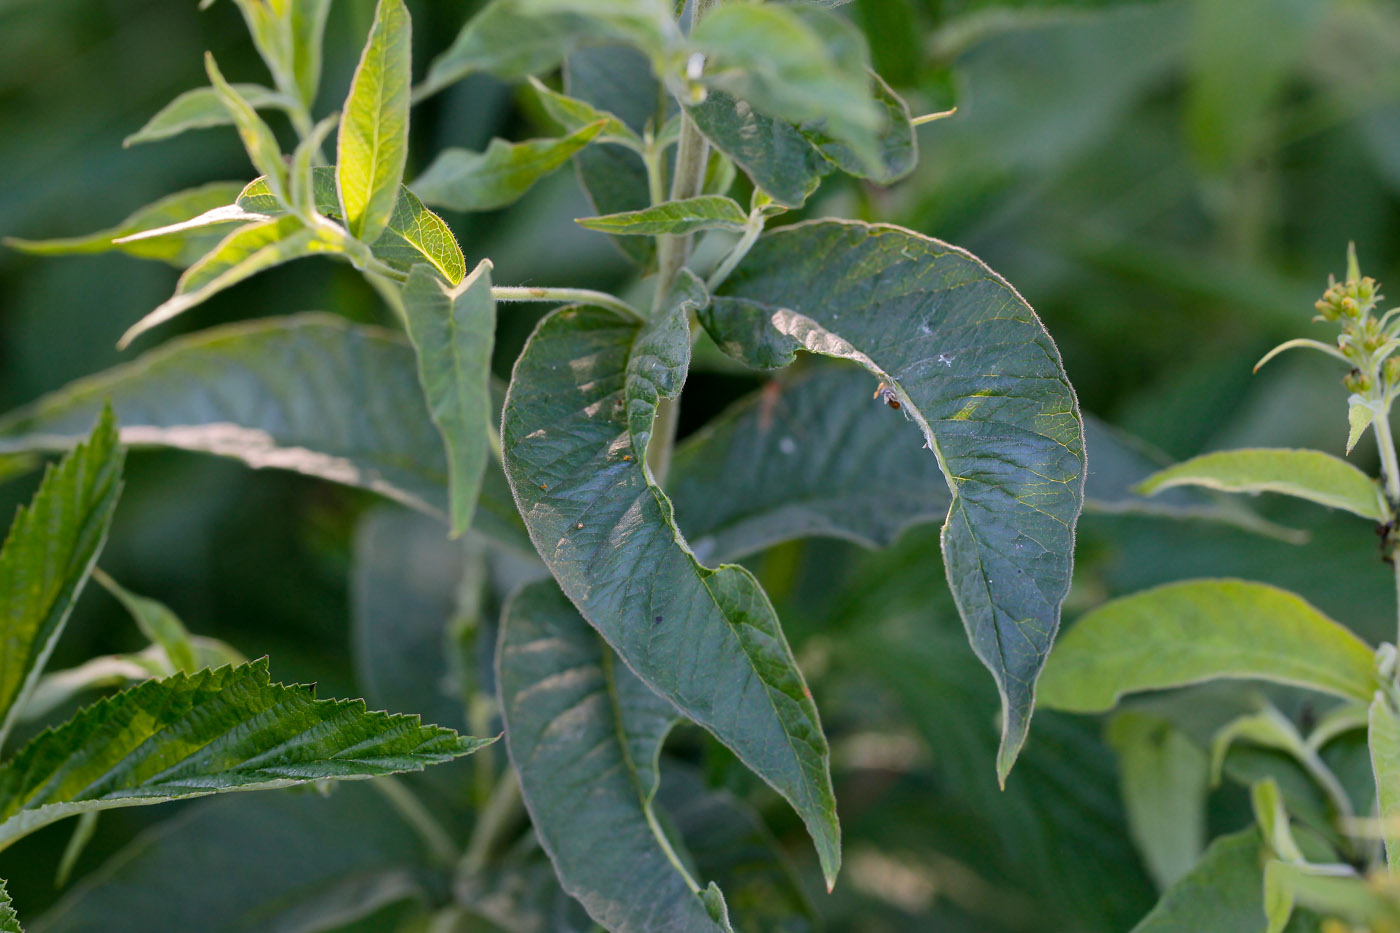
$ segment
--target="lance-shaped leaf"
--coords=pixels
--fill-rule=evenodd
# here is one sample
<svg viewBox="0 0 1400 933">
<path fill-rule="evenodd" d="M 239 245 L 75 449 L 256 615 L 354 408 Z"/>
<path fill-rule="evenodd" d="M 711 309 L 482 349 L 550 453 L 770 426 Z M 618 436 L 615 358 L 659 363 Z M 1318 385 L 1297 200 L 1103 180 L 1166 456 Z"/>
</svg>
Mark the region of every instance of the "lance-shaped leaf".
<svg viewBox="0 0 1400 933">
<path fill-rule="evenodd" d="M 402 292 L 405 322 L 417 359 L 419 376 L 431 416 L 446 446 L 449 478 L 450 523 L 454 537 L 469 528 L 489 456 L 490 430 L 494 412 L 490 396 L 490 364 L 496 322 L 495 304 L 491 296 L 490 260 L 484 260 L 457 286 L 447 286 L 425 265 L 415 265 Z"/>
<path fill-rule="evenodd" d="M 1372 650 L 1354 634 L 1294 594 L 1268 585 L 1238 580 L 1195 580 L 1161 586 L 1110 602 L 1081 617 L 1055 648 L 1041 681 L 1040 702 L 1048 707 L 1080 712 L 1104 711 L 1129 692 L 1179 686 L 1220 678 L 1247 678 L 1294 685 L 1368 703 L 1378 685 Z"/>
<path fill-rule="evenodd" d="M 553 313 L 538 326 L 517 363 L 505 405 L 502 433 L 506 473 L 534 544 L 565 593 L 647 685 L 717 737 L 794 806 L 815 841 L 829 885 L 839 866 L 839 834 L 828 770 L 828 750 L 815 707 L 765 593 L 747 570 L 726 564 L 713 571 L 698 563 L 673 522 L 671 505 L 643 463 L 658 403 L 679 393 L 689 362 L 690 340 L 685 308 L 704 298 L 683 291 L 671 306 L 641 325 L 594 307 L 569 308 Z"/>
<path fill-rule="evenodd" d="M 5 881 L 0 878 L 0 933 L 24 933 L 19 924 L 18 917 L 12 906 L 6 887 Z"/>
<path fill-rule="evenodd" d="M 414 187 L 425 202 L 459 211 L 484 211 L 506 206 L 525 194 L 536 182 L 558 169 L 573 155 L 594 139 L 608 123 L 604 119 L 588 125 L 564 137 L 548 139 L 534 139 L 516 143 L 494 138 L 483 153 L 456 148 L 444 150 L 414 182 Z"/>
<path fill-rule="evenodd" d="M 309 110 L 315 103 L 321 76 L 323 52 L 324 29 L 332 0 L 292 0 L 290 12 L 290 28 L 292 43 L 293 72 L 303 105 Z"/>
<path fill-rule="evenodd" d="M 1376 694 L 1370 706 L 1368 740 L 1377 792 L 1377 804 L 1388 864 L 1392 872 L 1400 871 L 1400 720 L 1385 693 Z"/>
<path fill-rule="evenodd" d="M 337 145 L 337 185 L 343 217 L 351 234 L 365 243 L 372 243 L 382 232 L 395 208 L 407 161 L 411 73 L 411 31 L 409 14 L 402 0 L 379 0 L 372 27 L 345 101 Z"/>
<path fill-rule="evenodd" d="M 189 673 L 200 667 L 197 650 L 184 624 L 168 606 L 156 600 L 140 596 L 127 590 L 98 568 L 93 572 L 98 581 L 128 612 L 144 636 L 163 651 L 173 669 Z"/>
<path fill-rule="evenodd" d="M 750 104 L 720 91 L 711 91 L 701 103 L 687 106 L 686 111 L 704 136 L 748 175 L 753 182 L 776 202 L 787 207 L 800 207 L 831 168 L 831 164 L 794 125 L 783 120 L 758 111 Z"/>
<path fill-rule="evenodd" d="M 604 125 L 597 141 L 621 144 L 640 152 L 643 148 L 643 142 L 636 132 L 619 118 L 610 113 L 599 109 L 587 101 L 572 97 L 551 89 L 536 78 L 530 77 L 530 84 L 546 114 L 568 134 L 603 120 Z"/>
<path fill-rule="evenodd" d="M 0 746 L 12 726 L 25 698 L 39 678 L 75 602 L 103 546 L 120 491 L 124 453 L 118 445 L 117 423 L 109 409 L 103 409 L 88 439 L 48 471 L 29 506 L 19 510 L 0 551 L 0 707 Z"/>
<path fill-rule="evenodd" d="M 68 722 L 35 738 L 0 769 L 0 849 L 38 828 L 73 814 L 224 792 L 276 788 L 324 780 L 364 778 L 423 768 L 468 754 L 494 741 L 461 736 L 449 729 L 422 724 L 418 717 L 367 711 L 362 700 L 315 700 L 313 688 L 270 683 L 265 660 L 146 682 L 87 707 Z"/>
<path fill-rule="evenodd" d="M 650 236 L 665 234 L 679 235 L 707 229 L 744 230 L 748 220 L 747 214 L 738 203 L 727 197 L 714 195 L 703 195 L 686 199 L 665 202 L 642 210 L 576 219 L 576 223 L 586 228 L 615 235 Z"/>
<path fill-rule="evenodd" d="M 503 614 L 498 659 L 498 679 L 508 747 L 520 779 L 521 791 L 541 843 L 552 859 L 564 890 L 581 902 L 598 924 L 615 931 L 718 931 L 726 928 L 712 920 L 700 898 L 701 883 L 684 869 L 653 811 L 662 741 L 678 718 L 675 708 L 652 692 L 617 659 L 550 580 L 527 585 L 512 598 Z M 586 788 L 587 804 L 580 805 L 579 791 Z"/>
<path fill-rule="evenodd" d="M 205 52 L 205 67 L 216 95 L 236 127 L 251 161 L 258 171 L 268 177 L 271 190 L 280 198 L 285 198 L 287 171 L 276 137 L 250 104 L 224 79 L 211 53 Z"/>
<path fill-rule="evenodd" d="M 1340 508 L 1379 522 L 1387 521 L 1390 513 L 1379 483 L 1346 461 L 1321 451 L 1306 449 L 1238 449 L 1205 454 L 1164 469 L 1145 479 L 1138 488 L 1144 495 L 1178 486 L 1191 485 L 1231 492 L 1274 492 L 1306 499 L 1331 508 Z"/>
<path fill-rule="evenodd" d="M 421 841 L 374 784 L 358 782 L 336 786 L 329 794 L 288 793 L 238 794 L 193 803 L 183 812 L 144 831 L 31 925 L 34 933 L 59 930 L 69 933 L 148 933 L 152 930 L 200 930 L 209 933 L 341 929 L 340 925 L 395 899 L 424 896 L 424 883 L 433 878 Z"/>
<path fill-rule="evenodd" d="M 397 203 L 385 229 L 369 247 L 373 255 L 405 273 L 416 263 L 428 261 L 452 284 L 459 283 L 465 272 L 465 260 L 451 230 L 443 220 L 431 211 L 406 187 L 400 186 Z M 343 220 L 335 185 L 335 169 L 326 165 L 312 168 L 312 194 L 317 211 L 330 219 Z M 274 217 L 284 214 L 287 209 L 271 194 L 264 179 L 257 179 L 246 186 L 237 197 L 237 205 L 247 211 Z"/>
<path fill-rule="evenodd" d="M 234 121 L 214 87 L 192 89 L 179 95 L 159 111 L 140 129 L 123 140 L 124 147 L 166 139 L 193 129 L 230 125 Z M 295 107 L 295 103 L 276 91 L 256 84 L 235 83 L 230 85 L 242 100 L 256 110 L 272 108 L 289 110 Z"/>
<path fill-rule="evenodd" d="M 188 268 L 178 281 L 174 295 L 129 328 L 118 341 L 118 349 L 124 348 L 143 333 L 170 320 L 218 293 L 262 271 L 292 260 L 338 249 L 338 244 L 327 238 L 328 231 L 307 227 L 299 217 L 285 215 L 280 217 L 248 224 L 233 231 L 206 256 Z"/>
<path fill-rule="evenodd" d="M 239 222 L 235 217 L 217 227 L 183 228 L 151 238 L 124 239 L 143 232 L 171 227 L 233 203 L 244 186 L 242 182 L 215 182 L 172 194 L 136 211 L 115 226 L 83 236 L 43 240 L 4 238 L 4 244 L 20 251 L 37 255 L 65 255 L 90 254 L 118 251 L 140 258 L 160 260 L 179 267 L 185 267 L 207 253 L 227 235 L 229 224 Z"/>
<path fill-rule="evenodd" d="M 887 385 L 890 399 L 913 420 L 947 480 L 953 496 L 942 538 L 946 575 L 975 651 L 993 673 L 1002 694 L 1004 733 L 997 769 L 1004 779 L 1027 733 L 1036 678 L 1053 641 L 1072 570 L 1074 529 L 1083 501 L 1084 443 L 1077 403 L 1055 346 L 1032 310 L 1006 282 L 966 252 L 898 227 L 823 220 L 785 228 L 760 238 L 701 317 L 722 349 L 758 365 L 786 365 L 798 349 L 857 361 Z"/>
</svg>

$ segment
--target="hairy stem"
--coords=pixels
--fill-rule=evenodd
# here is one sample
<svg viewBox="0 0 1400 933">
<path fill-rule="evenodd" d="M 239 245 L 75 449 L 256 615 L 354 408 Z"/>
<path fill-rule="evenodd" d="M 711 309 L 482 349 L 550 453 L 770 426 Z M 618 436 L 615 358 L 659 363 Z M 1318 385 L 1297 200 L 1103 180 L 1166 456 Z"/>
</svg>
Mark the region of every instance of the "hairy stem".
<svg viewBox="0 0 1400 933">
<path fill-rule="evenodd" d="M 590 289 L 517 286 L 493 286 L 490 293 L 493 299 L 500 302 L 544 302 L 581 303 L 606 308 L 634 320 L 640 321 L 644 319 L 634 308 L 615 296 Z"/>
</svg>

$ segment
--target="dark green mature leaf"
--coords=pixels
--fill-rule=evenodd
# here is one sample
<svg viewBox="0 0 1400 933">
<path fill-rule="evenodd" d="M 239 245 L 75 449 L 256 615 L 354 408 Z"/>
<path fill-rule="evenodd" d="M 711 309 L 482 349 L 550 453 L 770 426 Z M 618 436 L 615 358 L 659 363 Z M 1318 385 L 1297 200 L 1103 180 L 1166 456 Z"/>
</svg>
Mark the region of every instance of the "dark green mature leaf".
<svg viewBox="0 0 1400 933">
<path fill-rule="evenodd" d="M 415 263 L 427 261 L 455 286 L 465 273 L 465 260 L 451 230 L 443 220 L 425 207 L 418 197 L 401 185 L 397 203 L 385 229 L 369 247 L 373 256 L 406 273 Z M 313 199 L 318 212 L 335 220 L 343 220 L 335 185 L 335 168 L 322 166 L 312 169 Z M 247 211 L 275 217 L 287 211 L 271 194 L 264 179 L 257 179 L 246 186 L 237 197 L 237 205 Z"/>
<path fill-rule="evenodd" d="M 179 95 L 159 111 L 137 131 L 123 139 L 124 147 L 166 139 L 190 130 L 229 125 L 234 122 L 213 86 L 191 89 Z M 233 83 L 230 87 L 255 110 L 271 108 L 288 110 L 296 105 L 275 90 L 254 84 Z"/>
<path fill-rule="evenodd" d="M 1236 931 L 1240 933 L 1263 933 L 1266 924 L 1263 903 L 1262 839 L 1257 828 L 1251 828 L 1219 837 L 1209 847 L 1198 864 L 1166 892 L 1153 910 L 1134 928 L 1133 933 L 1198 933 L 1205 930 Z"/>
<path fill-rule="evenodd" d="M 424 883 L 432 878 L 420 839 L 371 783 L 338 784 L 329 795 L 298 793 L 235 794 L 200 802 L 141 834 L 39 919 L 34 930 L 73 933 L 149 933 L 154 930 L 197 930 L 209 933 L 261 933 L 321 930 L 365 914 L 390 901 L 423 895 Z"/>
<path fill-rule="evenodd" d="M 103 546 L 120 491 L 124 452 L 118 445 L 117 424 L 110 410 L 102 407 L 89 437 L 47 472 L 30 505 L 19 510 L 0 550 L 0 679 L 0 746 L 9 732 L 28 693 L 32 691 Z"/>
<path fill-rule="evenodd" d="M 744 230 L 748 219 L 746 213 L 738 203 L 727 197 L 712 195 L 703 195 L 676 201 L 668 201 L 642 210 L 576 219 L 576 223 L 586 228 L 616 235 L 649 236 L 664 234 L 684 234 L 707 229 Z"/>
<path fill-rule="evenodd" d="M 414 267 L 402 292 L 405 321 L 417 360 L 419 376 L 431 416 L 446 445 L 449 479 L 450 524 L 454 537 L 470 527 L 488 458 L 494 407 L 490 397 L 491 358 L 496 322 L 495 304 L 491 296 L 490 260 L 482 260 L 473 273 L 456 286 L 448 286 L 424 264 Z"/>
<path fill-rule="evenodd" d="M 916 165 L 918 157 L 917 139 L 908 105 L 881 77 L 871 72 L 875 102 L 881 110 L 883 129 L 876 138 L 878 160 L 868 164 L 847 144 L 829 134 L 823 121 L 799 125 L 799 131 L 829 160 L 846 173 L 869 179 L 878 184 L 887 185 L 909 174 Z"/>
<path fill-rule="evenodd" d="M 18 918 L 11 904 L 4 880 L 0 878 L 0 933 L 24 933 L 19 924 Z"/>
<path fill-rule="evenodd" d="M 651 930 L 718 931 L 726 928 L 712 920 L 699 896 L 702 880 L 689 877 L 652 811 L 662 742 L 678 718 L 676 710 L 624 667 L 551 581 L 540 581 L 518 591 L 503 613 L 498 660 L 498 680 L 508 745 L 536 833 L 553 862 L 564 890 L 581 902 L 597 923 L 619 933 L 644 933 Z M 588 788 L 586 805 L 579 800 L 579 788 Z"/>
<path fill-rule="evenodd" d="M 402 0 L 379 0 L 371 29 L 344 105 L 337 144 L 336 178 L 341 213 L 351 234 L 365 243 L 372 243 L 380 236 L 396 207 L 407 161 L 411 73 L 411 30 L 409 13 Z"/>
<path fill-rule="evenodd" d="M 1185 685 L 1220 678 L 1250 678 L 1294 685 L 1368 703 L 1378 686 L 1373 652 L 1361 639 L 1294 594 L 1269 585 L 1238 580 L 1192 580 L 1157 587 L 1109 602 L 1082 617 L 1058 644 L 1041 680 L 1040 702 L 1047 707 L 1082 712 L 1107 710 L 1129 692 Z"/>
<path fill-rule="evenodd" d="M 701 317 L 722 350 L 759 365 L 786 365 L 798 349 L 857 361 L 890 387 L 893 398 L 918 425 L 954 492 L 942 539 L 947 576 L 975 652 L 992 671 L 1003 697 L 1004 739 L 997 770 L 1005 777 L 1027 732 L 1036 678 L 1053 641 L 1072 570 L 1074 529 L 1083 501 L 1084 467 L 1083 431 L 1076 401 L 1055 346 L 1033 312 L 1013 289 L 978 260 L 959 249 L 896 227 L 823 220 L 784 228 L 760 238 Z"/>
<path fill-rule="evenodd" d="M 829 884 L 839 867 L 839 833 L 828 772 L 828 749 L 813 702 L 764 592 L 747 570 L 730 564 L 711 571 L 698 563 L 672 521 L 670 501 L 653 482 L 643 462 L 658 402 L 678 394 L 689 362 L 690 341 L 685 309 L 697 299 L 682 292 L 672 305 L 642 326 L 597 308 L 566 308 L 552 314 L 538 326 L 518 361 L 505 406 L 502 433 L 506 473 L 534 544 L 569 598 L 647 685 L 713 734 L 794 805 L 815 841 Z"/>
<path fill-rule="evenodd" d="M 367 711 L 363 701 L 314 699 L 314 689 L 270 683 L 266 660 L 146 682 L 87 707 L 63 725 L 37 736 L 0 769 L 0 848 L 45 825 L 73 814 L 229 791 L 266 789 L 326 780 L 362 778 L 415 770 L 471 753 L 495 740 L 460 736 L 452 730 L 422 725 L 418 717 Z"/>
<path fill-rule="evenodd" d="M 750 177 L 753 182 L 776 202 L 788 207 L 800 207 L 831 168 L 831 164 L 796 127 L 789 123 L 758 111 L 752 105 L 719 91 L 711 91 L 702 103 L 687 106 L 686 111 L 704 136 Z"/>
<path fill-rule="evenodd" d="M 172 194 L 138 210 L 117 225 L 85 236 L 44 240 L 5 238 L 3 244 L 20 251 L 37 255 L 74 255 L 118 251 L 140 258 L 159 260 L 178 267 L 185 267 L 207 253 L 227 235 L 231 220 L 219 226 L 182 230 L 171 234 L 119 243 L 113 242 L 142 232 L 176 225 L 232 203 L 244 186 L 242 182 L 214 182 Z"/>
<path fill-rule="evenodd" d="M 594 139 L 608 123 L 601 119 L 561 138 L 535 139 L 514 143 L 494 138 L 483 153 L 456 148 L 443 150 L 414 182 L 414 187 L 427 203 L 461 211 L 486 211 L 506 206 L 525 194 L 534 184 L 559 168 L 573 155 Z"/>
</svg>

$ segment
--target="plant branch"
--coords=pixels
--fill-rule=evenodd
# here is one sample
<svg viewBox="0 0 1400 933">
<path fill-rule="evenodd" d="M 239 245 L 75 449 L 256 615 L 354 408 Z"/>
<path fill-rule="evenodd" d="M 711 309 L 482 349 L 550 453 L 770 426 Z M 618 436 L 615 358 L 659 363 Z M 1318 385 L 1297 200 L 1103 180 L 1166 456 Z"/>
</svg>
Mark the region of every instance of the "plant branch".
<svg viewBox="0 0 1400 933">
<path fill-rule="evenodd" d="M 502 302 L 541 302 L 582 303 L 606 308 L 638 322 L 645 318 L 627 303 L 612 295 L 602 292 L 588 289 L 520 286 L 492 286 L 491 295 L 494 300 Z"/>
<path fill-rule="evenodd" d="M 451 865 L 457 857 L 457 850 L 453 841 L 438 822 L 417 797 L 396 777 L 384 777 L 370 782 L 388 801 L 394 809 L 415 832 L 423 842 L 434 861 L 444 865 Z"/>
<path fill-rule="evenodd" d="M 484 869 L 491 854 L 514 825 L 523 811 L 523 805 L 518 778 L 513 766 L 508 764 L 498 779 L 489 801 L 479 812 L 478 819 L 469 839 L 458 869 L 460 875 L 471 876 L 479 873 Z"/>
</svg>

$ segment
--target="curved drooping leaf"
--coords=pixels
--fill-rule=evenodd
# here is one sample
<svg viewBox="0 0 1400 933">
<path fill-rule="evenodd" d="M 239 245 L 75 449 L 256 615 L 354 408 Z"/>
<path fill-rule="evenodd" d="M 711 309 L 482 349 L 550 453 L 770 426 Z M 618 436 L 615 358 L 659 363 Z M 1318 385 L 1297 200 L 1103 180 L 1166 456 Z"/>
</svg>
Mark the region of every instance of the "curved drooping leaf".
<svg viewBox="0 0 1400 933">
<path fill-rule="evenodd" d="M 453 285 L 459 283 L 465 273 L 465 260 L 451 230 L 443 220 L 424 206 L 420 199 L 406 187 L 401 186 L 395 208 L 384 230 L 369 247 L 373 255 L 405 273 L 416 263 L 427 261 Z M 312 170 L 313 197 L 318 212 L 333 219 L 342 220 L 336 187 L 335 168 L 320 165 Z M 267 187 L 265 179 L 260 178 L 248 184 L 237 196 L 237 205 L 247 211 L 275 217 L 285 212 L 285 207 L 280 204 Z"/>
<path fill-rule="evenodd" d="M 266 660 L 146 682 L 88 706 L 65 724 L 35 737 L 0 769 L 0 849 L 46 824 L 79 813 L 223 792 L 274 788 L 325 780 L 362 778 L 415 770 L 468 754 L 495 741 L 460 736 L 452 730 L 422 724 L 418 717 L 367 711 L 363 701 L 315 700 L 313 689 L 270 683 Z"/>
<path fill-rule="evenodd" d="M 351 234 L 365 243 L 372 243 L 380 236 L 396 206 L 407 160 L 411 73 L 411 30 L 409 13 L 402 0 L 378 0 L 374 21 L 353 78 L 343 110 L 337 144 L 336 183 L 342 215 Z"/>
<path fill-rule="evenodd" d="M 23 933 L 6 888 L 5 880 L 0 879 L 0 933 Z"/>
<path fill-rule="evenodd" d="M 848 174 L 869 179 L 877 184 L 888 185 L 909 174 L 914 168 L 918 159 L 917 139 L 908 105 L 880 76 L 871 72 L 875 103 L 881 110 L 883 129 L 876 138 L 878 159 L 872 163 L 865 162 L 845 143 L 829 135 L 823 122 L 800 124 L 798 129 L 822 155 Z"/>
<path fill-rule="evenodd" d="M 702 879 L 691 879 L 682 866 L 651 808 L 659 780 L 658 761 L 663 740 L 678 718 L 675 708 L 652 692 L 617 659 L 551 580 L 526 585 L 511 600 L 503 614 L 498 659 L 498 678 L 507 743 L 537 835 L 552 860 L 565 891 L 578 900 L 602 927 L 622 933 L 642 933 L 653 930 L 718 931 L 726 928 L 712 919 L 700 897 Z M 579 788 L 587 788 L 587 802 L 579 801 Z"/>
<path fill-rule="evenodd" d="M 518 360 L 505 405 L 502 433 L 506 473 L 534 544 L 565 593 L 647 685 L 717 737 L 792 804 L 812 834 L 829 884 L 839 865 L 839 836 L 828 770 L 828 750 L 815 707 L 764 592 L 747 570 L 729 564 L 712 571 L 698 563 L 673 523 L 670 502 L 652 480 L 644 459 L 658 403 L 679 393 L 689 363 L 690 339 L 685 309 L 697 300 L 682 289 L 681 297 L 643 326 L 589 306 L 563 309 L 543 319 Z"/>
<path fill-rule="evenodd" d="M 286 195 L 287 168 L 275 136 L 253 107 L 224 79 L 211 52 L 205 52 L 205 68 L 219 102 L 223 105 L 236 128 L 249 157 L 255 168 L 269 179 L 269 188 L 282 200 Z"/>
<path fill-rule="evenodd" d="M 20 251 L 37 255 L 71 255 L 118 251 L 140 258 L 155 259 L 183 268 L 206 254 L 228 234 L 229 224 L 239 222 L 235 219 L 216 226 L 177 231 L 167 235 L 115 242 L 139 233 L 177 225 L 232 203 L 244 186 L 242 182 L 215 182 L 171 194 L 134 212 L 117 225 L 85 236 L 43 240 L 4 238 L 4 244 Z"/>
<path fill-rule="evenodd" d="M 1138 488 L 1147 495 L 1178 486 L 1198 486 L 1230 492 L 1273 492 L 1302 498 L 1332 508 L 1340 508 L 1379 522 L 1388 521 L 1391 512 L 1380 486 L 1376 481 L 1346 461 L 1321 451 L 1306 449 L 1237 449 L 1200 455 L 1162 470 L 1145 479 Z"/>
<path fill-rule="evenodd" d="M 800 207 L 831 168 L 831 164 L 794 125 L 757 110 L 750 104 L 721 91 L 711 91 L 701 103 L 686 106 L 686 111 L 703 135 L 750 177 L 753 182 L 776 202 L 787 207 Z"/>
<path fill-rule="evenodd" d="M 494 138 L 483 153 L 461 149 L 448 149 L 441 151 L 424 172 L 414 180 L 414 187 L 427 203 L 460 211 L 486 211 L 506 206 L 524 195 L 536 182 L 557 170 L 575 153 L 590 143 L 607 125 L 607 120 L 600 120 L 559 138 L 534 139 L 514 143 Z"/>
<path fill-rule="evenodd" d="M 144 636 L 163 651 L 173 670 L 191 673 L 200 666 L 198 652 L 185 626 L 170 608 L 161 602 L 128 591 L 100 569 L 95 567 L 94 575 L 100 584 L 125 608 Z"/>
<path fill-rule="evenodd" d="M 1081 617 L 1057 645 L 1041 679 L 1040 702 L 1047 707 L 1079 712 L 1106 711 L 1129 692 L 1179 686 L 1219 678 L 1248 678 L 1290 684 L 1368 703 L 1378 685 L 1372 650 L 1354 634 L 1294 594 L 1269 585 L 1238 580 L 1193 580 L 1156 587 L 1110 602 Z"/>
<path fill-rule="evenodd" d="M 450 524 L 454 537 L 469 528 L 487 464 L 494 407 L 490 396 L 491 358 L 496 322 L 495 304 L 491 296 L 490 260 L 482 260 L 473 273 L 456 286 L 447 286 L 425 265 L 415 265 L 403 289 L 404 318 L 417 361 L 419 376 L 431 416 L 446 445 L 449 479 Z"/>
<path fill-rule="evenodd" d="M 595 141 L 621 144 L 640 152 L 643 147 L 643 141 L 633 129 L 616 116 L 595 106 L 590 102 L 566 95 L 550 88 L 532 76 L 529 83 L 546 114 L 567 133 L 573 133 L 601 120 L 605 124 Z"/>
<path fill-rule="evenodd" d="M 857 361 L 889 386 L 891 399 L 917 423 L 953 494 L 942 540 L 947 577 L 974 649 L 993 674 L 1003 697 L 1004 740 L 997 771 L 1004 777 L 1027 733 L 1036 677 L 1052 644 L 1071 577 L 1075 525 L 1083 502 L 1084 442 L 1077 402 L 1055 346 L 1032 310 L 1007 283 L 968 253 L 898 227 L 819 220 L 784 228 L 761 237 L 700 317 L 720 348 L 754 365 L 787 365 L 798 349 Z"/>
<path fill-rule="evenodd" d="M 679 235 L 707 229 L 743 230 L 747 224 L 748 216 L 738 203 L 727 197 L 715 195 L 703 195 L 676 201 L 669 201 L 640 210 L 576 219 L 576 223 L 588 229 L 617 235 L 652 236 L 663 234 Z"/>
<path fill-rule="evenodd" d="M 27 696 L 34 688 L 103 546 L 121 489 L 124 452 L 118 445 L 117 425 L 110 409 L 101 408 L 91 434 L 56 466 L 49 469 L 29 506 L 20 508 L 0 550 L 0 680 L 0 746 L 9 732 Z"/>
<path fill-rule="evenodd" d="M 124 147 L 166 139 L 190 130 L 230 125 L 233 121 L 213 87 L 200 87 L 181 93 L 153 116 L 140 129 L 123 140 Z M 279 108 L 285 110 L 294 108 L 295 104 L 277 91 L 255 84 L 234 83 L 230 85 L 240 97 L 255 109 Z"/>
<path fill-rule="evenodd" d="M 236 794 L 201 802 L 142 833 L 37 920 L 34 930 L 74 933 L 148 933 L 153 930 L 197 930 L 219 933 L 322 930 L 353 919 L 395 899 L 424 896 L 425 883 L 433 876 L 420 840 L 371 783 L 340 784 L 328 795 L 297 793 Z"/>
</svg>

